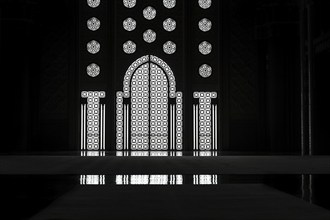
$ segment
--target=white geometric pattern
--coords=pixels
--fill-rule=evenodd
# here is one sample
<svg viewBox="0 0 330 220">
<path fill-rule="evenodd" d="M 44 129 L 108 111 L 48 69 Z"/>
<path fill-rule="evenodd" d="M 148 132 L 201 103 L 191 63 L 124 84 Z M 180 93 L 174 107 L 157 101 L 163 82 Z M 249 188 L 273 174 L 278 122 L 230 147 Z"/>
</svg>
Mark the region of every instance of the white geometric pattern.
<svg viewBox="0 0 330 220">
<path fill-rule="evenodd" d="M 145 55 L 145 56 L 139 58 L 131 64 L 131 65 L 127 70 L 125 74 L 123 82 L 123 86 L 124 98 L 129 98 L 130 96 L 130 86 L 131 78 L 138 66 L 149 61 L 149 55 Z M 171 98 L 175 98 L 176 96 L 176 82 L 175 77 L 172 70 L 171 69 L 164 61 L 156 56 L 150 55 L 150 61 L 151 61 L 159 65 L 165 72 L 169 81 L 169 91 L 170 89 L 169 96 Z"/>
<path fill-rule="evenodd" d="M 176 0 L 163 0 L 163 3 L 164 7 L 169 8 L 167 9 L 171 9 L 175 7 L 176 5 Z"/>
<path fill-rule="evenodd" d="M 176 87 L 174 74 L 168 65 L 161 59 L 155 56 L 150 55 L 146 55 L 134 61 L 125 73 L 123 85 L 123 92 L 117 92 L 117 124 L 120 128 L 117 131 L 117 150 L 124 150 L 128 149 L 135 150 L 168 150 L 170 136 L 172 146 L 177 145 L 175 149 L 179 150 L 183 148 L 182 142 L 183 138 L 182 133 L 182 117 L 183 113 L 182 96 L 182 92 L 176 92 Z M 169 138 L 169 108 L 168 97 L 172 98 L 176 98 L 176 104 L 171 104 L 171 133 Z M 124 98 L 130 98 L 130 104 L 123 105 Z M 130 112 L 129 116 L 125 111 Z M 177 105 L 177 108 L 172 108 Z M 129 127 L 130 131 L 127 130 Z"/>
<path fill-rule="evenodd" d="M 212 131 L 211 128 L 211 99 L 213 98 L 217 98 L 217 93 L 215 92 L 194 92 L 193 97 L 199 99 L 199 142 L 200 150 L 211 150 Z"/>
<path fill-rule="evenodd" d="M 149 140 L 149 63 L 145 63 L 137 69 L 132 78 L 131 106 L 131 150 L 148 150 Z"/>
<path fill-rule="evenodd" d="M 93 63 L 91 63 L 91 64 L 87 66 L 86 71 L 89 76 L 94 77 L 98 76 L 100 72 L 100 68 L 97 64 Z"/>
<path fill-rule="evenodd" d="M 98 30 L 99 29 L 101 24 L 99 19 L 98 19 L 94 17 L 93 17 L 87 20 L 87 26 L 89 30 L 94 31 Z"/>
<path fill-rule="evenodd" d="M 100 45 L 97 41 L 93 40 L 87 43 L 87 51 L 92 54 L 95 54 L 99 52 L 100 50 Z"/>
<path fill-rule="evenodd" d="M 99 132 L 100 124 L 100 98 L 105 98 L 105 92 L 103 91 L 82 91 L 81 96 L 83 98 L 87 98 L 87 150 L 98 150 L 99 148 L 100 138 L 99 140 L 100 134 L 100 130 Z"/>
<path fill-rule="evenodd" d="M 150 20 L 154 19 L 156 16 L 156 11 L 153 7 L 149 6 L 147 7 L 143 10 L 143 15 L 145 19 Z"/>
<path fill-rule="evenodd" d="M 183 122 L 182 124 L 183 118 L 183 96 L 182 92 L 177 92 L 176 95 L 176 149 L 178 150 L 182 150 L 183 148 Z"/>
<path fill-rule="evenodd" d="M 163 51 L 167 54 L 171 54 L 175 53 L 176 49 L 176 45 L 175 43 L 171 41 L 167 41 L 167 42 L 163 44 Z"/>
<path fill-rule="evenodd" d="M 150 150 L 168 150 L 168 84 L 166 76 L 162 69 L 155 64 L 151 63 L 150 82 L 150 137 Z"/>
<path fill-rule="evenodd" d="M 150 55 L 150 61 L 151 61 L 159 65 L 165 72 L 169 81 L 169 97 L 171 98 L 175 98 L 176 96 L 176 82 L 175 77 L 170 67 L 161 59 L 156 56 Z"/>
<path fill-rule="evenodd" d="M 200 30 L 204 32 L 206 32 L 210 30 L 211 30 L 212 26 L 212 22 L 208 19 L 206 18 L 204 18 L 200 20 L 198 24 Z"/>
<path fill-rule="evenodd" d="M 142 64 L 148 62 L 149 60 L 149 55 L 145 55 L 145 56 L 139 58 L 131 64 L 129 68 L 127 70 L 124 77 L 123 84 L 123 88 L 124 98 L 129 98 L 130 96 L 130 88 L 131 78 L 133 74 L 137 68 L 138 67 Z"/>
<path fill-rule="evenodd" d="M 167 31 L 170 32 L 175 30 L 176 28 L 176 22 L 175 20 L 171 18 L 166 18 L 168 19 L 164 20 L 163 24 L 163 28 Z"/>
<path fill-rule="evenodd" d="M 136 0 L 123 0 L 123 3 L 125 7 L 129 8 L 133 8 L 136 4 Z"/>
<path fill-rule="evenodd" d="M 88 7 L 89 6 L 93 8 L 95 8 L 99 6 L 100 4 L 100 0 L 87 0 Z"/>
<path fill-rule="evenodd" d="M 136 27 L 136 21 L 132 18 L 128 17 L 130 18 L 126 18 L 123 22 L 123 28 L 127 31 L 133 31 Z"/>
<path fill-rule="evenodd" d="M 136 50 L 136 44 L 134 42 L 130 41 L 126 41 L 123 45 L 123 51 L 128 54 L 133 54 Z"/>
<path fill-rule="evenodd" d="M 123 93 L 119 91 L 116 95 L 116 145 L 117 143 L 116 149 L 118 150 L 122 150 L 123 148 Z"/>
<path fill-rule="evenodd" d="M 200 43 L 199 46 L 199 52 L 204 55 L 206 55 L 212 52 L 212 46 L 209 42 L 205 41 L 204 41 Z"/>
<path fill-rule="evenodd" d="M 212 1 L 210 0 L 198 0 L 198 2 L 199 6 L 203 9 L 207 9 L 207 8 L 211 7 Z"/>
<path fill-rule="evenodd" d="M 149 29 L 147 30 L 143 33 L 143 38 L 145 42 L 150 43 L 154 42 L 156 39 L 156 34 L 153 30 Z"/>
<path fill-rule="evenodd" d="M 207 77 L 211 76 L 212 72 L 212 67 L 206 64 L 204 64 L 200 66 L 199 69 L 199 75 L 203 77 L 203 78 L 207 78 Z"/>
</svg>

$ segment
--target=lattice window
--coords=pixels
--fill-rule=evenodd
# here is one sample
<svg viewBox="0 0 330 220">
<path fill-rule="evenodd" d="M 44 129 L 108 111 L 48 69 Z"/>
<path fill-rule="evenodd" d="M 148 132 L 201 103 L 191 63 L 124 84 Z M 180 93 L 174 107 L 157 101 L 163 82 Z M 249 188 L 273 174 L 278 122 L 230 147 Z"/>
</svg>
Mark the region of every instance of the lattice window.
<svg viewBox="0 0 330 220">
<path fill-rule="evenodd" d="M 196 185 L 217 185 L 218 183 L 218 175 L 193 175 L 193 184 Z"/>
<path fill-rule="evenodd" d="M 105 175 L 80 175 L 80 185 L 105 185 Z"/>
<path fill-rule="evenodd" d="M 151 63 L 150 80 L 150 110 L 151 108 L 150 117 L 150 146 L 151 150 L 166 150 L 168 147 L 168 84 L 166 76 L 162 69 L 156 65 Z"/>
<path fill-rule="evenodd" d="M 100 98 L 105 98 L 105 92 L 101 91 L 83 91 L 80 96 L 87 99 L 87 104 L 81 104 L 81 150 L 100 150 L 104 149 L 105 145 L 105 104 L 100 104 Z"/>
<path fill-rule="evenodd" d="M 134 62 L 128 69 L 124 77 L 123 88 L 124 92 L 117 92 L 117 128 L 117 145 L 117 150 L 165 150 L 169 149 L 169 144 L 171 150 L 181 150 L 183 147 L 183 137 L 182 108 L 183 104 L 181 92 L 176 92 L 176 86 L 174 74 L 165 62 L 157 57 L 153 56 L 143 56 Z M 175 98 L 175 104 L 169 105 L 169 98 Z M 130 104 L 123 104 L 125 98 L 130 98 Z"/>
<path fill-rule="evenodd" d="M 132 76 L 131 109 L 131 136 L 132 150 L 148 150 L 149 138 L 149 63 L 146 63 L 137 69 L 136 73 Z"/>
<path fill-rule="evenodd" d="M 116 185 L 182 185 L 183 183 L 183 176 L 181 175 L 116 175 Z"/>
<path fill-rule="evenodd" d="M 193 106 L 193 110 L 194 144 L 194 150 L 217 150 L 217 105 L 211 103 L 211 99 L 217 98 L 217 92 L 194 92 L 193 97 L 199 99 L 199 104 Z"/>
</svg>

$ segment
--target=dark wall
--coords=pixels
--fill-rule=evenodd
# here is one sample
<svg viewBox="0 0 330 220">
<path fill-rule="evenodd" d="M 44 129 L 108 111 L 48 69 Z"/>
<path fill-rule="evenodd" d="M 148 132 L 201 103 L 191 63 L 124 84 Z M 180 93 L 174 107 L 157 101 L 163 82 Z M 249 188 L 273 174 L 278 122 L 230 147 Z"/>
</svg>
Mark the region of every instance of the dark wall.
<svg viewBox="0 0 330 220">
<path fill-rule="evenodd" d="M 3 82 L 2 91 L 5 97 L 5 124 L 7 128 L 4 137 L 8 145 L 0 147 L 2 152 L 17 151 L 21 152 L 33 150 L 67 150 L 73 147 L 69 137 L 74 135 L 74 129 L 71 125 L 70 116 L 73 111 L 72 107 L 74 83 L 74 63 L 75 51 L 72 46 L 74 41 L 74 16 L 74 1 L 34 1 L 14 0 L 14 1 L 1 1 L 1 53 Z"/>
<path fill-rule="evenodd" d="M 228 65 L 227 76 L 228 89 L 225 95 L 228 99 L 228 121 L 229 141 L 224 150 L 251 153 L 265 153 L 294 154 L 300 151 L 299 128 L 300 124 L 299 111 L 300 84 L 299 51 L 299 4 L 295 1 L 254 1 L 230 0 L 226 6 L 228 10 L 224 12 L 227 20 L 224 24 L 227 28 L 223 34 L 229 35 L 224 40 L 227 50 L 224 55 L 226 60 L 224 65 Z"/>
<path fill-rule="evenodd" d="M 299 9 L 301 1 L 292 1 L 272 0 L 264 1 L 224 0 L 216 6 L 220 13 L 216 15 L 212 12 L 218 22 L 219 31 L 205 37 L 217 42 L 217 55 L 212 57 L 211 61 L 215 68 L 214 78 L 202 85 L 198 84 L 201 79 L 182 73 L 178 79 L 185 83 L 178 84 L 185 93 L 185 97 L 192 96 L 191 92 L 210 86 L 219 92 L 221 140 L 223 151 L 237 151 L 243 154 L 254 154 L 273 153 L 296 154 L 300 152 L 300 54 Z M 85 66 L 92 61 L 85 50 L 86 42 L 95 37 L 92 32 L 84 32 L 87 18 L 92 15 L 88 7 L 79 8 L 78 1 L 6 0 L 1 2 L 1 23 L 0 27 L 2 87 L 5 131 L 2 138 L 8 145 L 1 146 L 0 152 L 14 151 L 19 152 L 38 150 L 42 151 L 57 150 L 72 150 L 79 149 L 79 113 L 80 89 L 96 89 L 96 84 L 78 76 L 85 75 Z M 329 154 L 329 149 L 326 145 L 328 118 L 327 113 L 329 109 L 323 102 L 326 98 L 329 52 L 329 20 L 327 11 L 330 7 L 328 2 L 319 0 L 314 3 L 313 44 L 315 48 L 313 78 L 313 140 L 316 154 Z M 109 75 L 98 80 L 109 95 L 106 99 L 107 106 L 113 110 L 107 112 L 107 119 L 114 125 L 114 93 L 110 91 L 122 84 L 122 73 L 131 62 L 124 63 L 124 68 L 120 67 L 126 55 L 119 53 L 122 42 L 118 36 L 116 41 L 114 21 L 116 4 L 112 2 L 105 7 L 98 9 L 102 20 L 107 28 L 102 30 L 100 41 L 108 49 L 96 59 Z M 174 59 L 172 65 L 178 71 L 196 71 L 197 58 L 192 54 L 193 50 L 186 45 L 178 49 L 177 55 L 183 59 L 184 65 L 178 62 L 179 58 Z M 198 13 L 189 13 L 196 3 L 183 4 L 182 0 L 177 9 L 184 9 L 189 19 L 178 16 L 178 25 L 188 25 L 199 20 Z M 193 31 L 186 27 L 186 35 L 173 36 L 179 42 L 191 42 L 193 49 L 200 36 L 192 35 Z M 107 129 L 110 134 L 107 142 L 114 146 L 114 127 Z M 185 110 L 191 111 L 191 100 L 187 99 Z M 189 131 L 190 118 L 185 116 L 186 126 L 185 130 Z M 117 46 L 109 42 L 120 42 Z M 190 138 L 188 131 L 185 138 Z M 190 141 L 184 140 L 189 145 Z"/>
</svg>

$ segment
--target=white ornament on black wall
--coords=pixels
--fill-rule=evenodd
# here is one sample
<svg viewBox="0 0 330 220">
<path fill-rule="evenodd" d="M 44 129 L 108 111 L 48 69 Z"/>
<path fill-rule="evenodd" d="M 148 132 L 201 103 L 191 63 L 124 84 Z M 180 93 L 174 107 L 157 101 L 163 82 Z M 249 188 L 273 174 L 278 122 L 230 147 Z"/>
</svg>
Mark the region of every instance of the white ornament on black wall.
<svg viewBox="0 0 330 220">
<path fill-rule="evenodd" d="M 163 51 L 167 54 L 171 54 L 175 53 L 176 49 L 176 45 L 175 43 L 171 41 L 167 41 L 167 42 L 163 44 Z"/>
<path fill-rule="evenodd" d="M 198 24 L 200 30 L 204 32 L 206 32 L 210 30 L 211 30 L 212 26 L 212 22 L 208 19 L 206 18 L 204 18 L 200 20 Z"/>
<path fill-rule="evenodd" d="M 212 50 L 212 46 L 209 42 L 205 41 L 204 41 L 200 43 L 199 46 L 199 51 L 201 54 L 206 55 L 210 54 Z"/>
<path fill-rule="evenodd" d="M 100 50 L 100 45 L 97 41 L 93 40 L 87 43 L 87 51 L 92 54 L 95 54 L 99 52 Z"/>
<path fill-rule="evenodd" d="M 147 43 L 151 43 L 155 41 L 156 39 L 156 34 L 153 30 L 149 29 L 147 30 L 143 33 L 143 38 Z"/>
<path fill-rule="evenodd" d="M 163 24 L 163 28 L 167 31 L 170 32 L 175 30 L 176 28 L 176 22 L 175 20 L 171 18 L 166 18 L 168 19 L 164 20 Z"/>
<path fill-rule="evenodd" d="M 94 8 L 98 7 L 100 4 L 100 0 L 87 0 L 87 4 L 91 7 Z"/>
<path fill-rule="evenodd" d="M 150 20 L 154 19 L 156 16 L 156 11 L 153 7 L 149 6 L 147 7 L 143 10 L 143 15 L 145 19 Z"/>
<path fill-rule="evenodd" d="M 95 31 L 99 29 L 101 24 L 99 19 L 98 19 L 94 17 L 93 17 L 89 19 L 88 18 L 87 25 L 88 29 L 92 31 Z"/>
<path fill-rule="evenodd" d="M 176 5 L 176 0 L 163 0 L 163 3 L 164 7 L 169 8 L 167 9 L 171 9 L 175 7 Z"/>
<path fill-rule="evenodd" d="M 212 1 L 210 0 L 199 0 L 198 2 L 199 6 L 203 9 L 209 9 L 207 8 L 211 7 Z"/>
<path fill-rule="evenodd" d="M 136 26 L 136 21 L 132 18 L 128 18 L 124 20 L 123 23 L 123 28 L 127 31 L 131 31 L 135 30 Z"/>
<path fill-rule="evenodd" d="M 200 66 L 199 69 L 199 75 L 203 77 L 204 78 L 210 77 L 212 73 L 212 67 L 206 64 L 204 64 Z"/>
<path fill-rule="evenodd" d="M 123 45 L 123 51 L 128 54 L 131 54 L 135 52 L 136 50 L 136 44 L 132 41 L 126 41 Z"/>
<path fill-rule="evenodd" d="M 124 6 L 128 8 L 132 8 L 135 7 L 136 3 L 136 0 L 123 0 L 123 2 Z"/>
<path fill-rule="evenodd" d="M 91 64 L 87 66 L 86 71 L 89 76 L 94 77 L 98 76 L 100 73 L 100 68 L 97 64 L 93 63 L 91 63 Z"/>
</svg>

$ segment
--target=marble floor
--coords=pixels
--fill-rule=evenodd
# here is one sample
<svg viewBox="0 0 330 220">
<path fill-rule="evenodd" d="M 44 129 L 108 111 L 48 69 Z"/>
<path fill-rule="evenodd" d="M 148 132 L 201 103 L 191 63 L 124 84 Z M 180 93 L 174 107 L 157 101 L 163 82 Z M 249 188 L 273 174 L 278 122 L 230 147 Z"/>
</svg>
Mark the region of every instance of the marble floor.
<svg viewBox="0 0 330 220">
<path fill-rule="evenodd" d="M 2 208 L 2 215 L 7 217 L 0 219 L 62 220 L 107 219 L 182 219 L 218 219 L 225 220 L 230 219 L 277 220 L 281 219 L 298 220 L 329 220 L 330 216 L 328 183 L 330 171 L 330 158 L 326 156 L 301 157 L 297 156 L 226 156 L 183 154 L 151 157 L 150 155 L 133 155 L 115 154 L 107 152 L 103 155 L 93 156 L 69 154 L 19 155 L 0 155 L 0 179 L 2 194 L 2 200 L 6 201 Z M 315 177 L 315 182 L 313 186 L 306 184 L 305 175 Z M 314 201 L 305 198 L 315 196 Z M 316 195 L 310 194 L 313 189 Z"/>
</svg>

